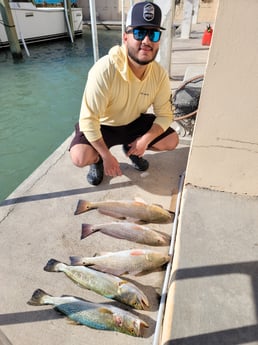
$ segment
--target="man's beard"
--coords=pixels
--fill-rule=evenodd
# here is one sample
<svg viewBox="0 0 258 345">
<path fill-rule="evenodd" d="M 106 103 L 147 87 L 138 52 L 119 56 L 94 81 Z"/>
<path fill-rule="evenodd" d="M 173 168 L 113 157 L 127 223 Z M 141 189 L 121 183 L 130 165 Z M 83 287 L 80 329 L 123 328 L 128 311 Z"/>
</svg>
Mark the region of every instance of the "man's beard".
<svg viewBox="0 0 258 345">
<path fill-rule="evenodd" d="M 148 60 L 149 61 L 143 60 L 139 60 L 136 56 L 136 54 L 134 54 L 134 50 L 129 48 L 128 46 L 128 56 L 135 62 L 140 65 L 146 65 L 150 63 L 155 60 L 156 56 L 158 52 L 158 50 L 157 50 L 152 59 Z"/>
</svg>

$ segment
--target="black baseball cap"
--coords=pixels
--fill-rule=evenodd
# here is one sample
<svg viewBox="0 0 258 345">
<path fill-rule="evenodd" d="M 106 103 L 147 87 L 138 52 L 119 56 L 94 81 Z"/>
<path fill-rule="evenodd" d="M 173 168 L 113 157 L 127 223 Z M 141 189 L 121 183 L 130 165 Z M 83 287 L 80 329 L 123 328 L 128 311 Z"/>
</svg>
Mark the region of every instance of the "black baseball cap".
<svg viewBox="0 0 258 345">
<path fill-rule="evenodd" d="M 143 2 L 139 2 L 133 5 L 128 12 L 127 17 L 126 23 L 126 27 L 151 27 L 158 28 L 162 30 L 166 29 L 160 26 L 161 22 L 162 15 L 160 7 L 156 4 L 151 2 L 145 1 Z"/>
</svg>

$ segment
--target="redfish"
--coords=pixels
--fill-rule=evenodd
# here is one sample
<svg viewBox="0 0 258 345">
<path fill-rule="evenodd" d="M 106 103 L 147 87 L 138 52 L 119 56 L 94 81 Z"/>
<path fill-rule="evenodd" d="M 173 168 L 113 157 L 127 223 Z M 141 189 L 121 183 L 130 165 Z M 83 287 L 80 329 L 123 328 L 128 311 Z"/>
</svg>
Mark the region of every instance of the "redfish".
<svg viewBox="0 0 258 345">
<path fill-rule="evenodd" d="M 154 223 L 165 223 L 172 222 L 172 215 L 169 211 L 158 205 L 152 204 L 148 204 L 144 202 L 140 201 L 106 201 L 92 202 L 84 200 L 79 200 L 76 209 L 74 213 L 76 215 L 86 212 L 90 210 L 97 209 L 100 213 L 111 216 L 116 218 L 121 219 L 131 218 L 139 220 L 143 222 Z"/>
<path fill-rule="evenodd" d="M 71 265 L 81 265 L 90 266 L 95 269 L 98 270 L 116 275 L 129 274 L 138 274 L 145 271 L 152 271 L 164 265 L 170 260 L 170 256 L 166 254 L 148 249 L 134 249 L 128 250 L 108 253 L 102 255 L 91 257 L 70 256 Z"/>
<path fill-rule="evenodd" d="M 110 222 L 112 223 L 107 223 L 95 225 L 91 224 L 82 224 L 82 228 L 81 239 L 83 239 L 94 233 L 98 231 L 102 233 L 119 239 L 123 239 L 137 243 L 154 246 L 168 246 L 172 238 L 168 235 L 151 229 L 149 227 L 130 222 Z"/>
</svg>

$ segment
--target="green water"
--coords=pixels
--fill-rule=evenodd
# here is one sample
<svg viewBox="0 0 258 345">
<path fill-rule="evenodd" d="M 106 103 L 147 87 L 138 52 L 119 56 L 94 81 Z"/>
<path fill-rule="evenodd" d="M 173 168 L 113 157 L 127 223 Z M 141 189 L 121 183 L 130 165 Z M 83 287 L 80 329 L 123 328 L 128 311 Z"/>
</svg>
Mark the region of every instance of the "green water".
<svg viewBox="0 0 258 345">
<path fill-rule="evenodd" d="M 89 29 L 85 28 L 82 37 L 75 40 L 74 45 L 67 40 L 29 45 L 30 58 L 23 50 L 23 61 L 15 64 L 9 50 L 0 50 L 0 178 L 0 201 L 6 199 L 11 192 L 41 164 L 73 131 L 74 123 L 78 120 L 81 100 L 88 72 L 93 63 L 92 37 Z M 112 30 L 98 29 L 99 55 L 104 56 L 112 46 L 121 43 L 121 30 Z"/>
</svg>

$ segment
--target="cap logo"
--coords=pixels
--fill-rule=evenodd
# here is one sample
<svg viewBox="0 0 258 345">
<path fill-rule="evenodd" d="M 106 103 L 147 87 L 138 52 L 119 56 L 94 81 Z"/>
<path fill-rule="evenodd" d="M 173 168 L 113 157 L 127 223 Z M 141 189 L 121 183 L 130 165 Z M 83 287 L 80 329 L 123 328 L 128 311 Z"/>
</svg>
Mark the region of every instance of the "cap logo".
<svg viewBox="0 0 258 345">
<path fill-rule="evenodd" d="M 143 12 L 143 16 L 144 20 L 148 21 L 152 21 L 154 18 L 155 13 L 155 9 L 153 5 L 151 4 L 146 4 L 144 7 Z"/>
</svg>

